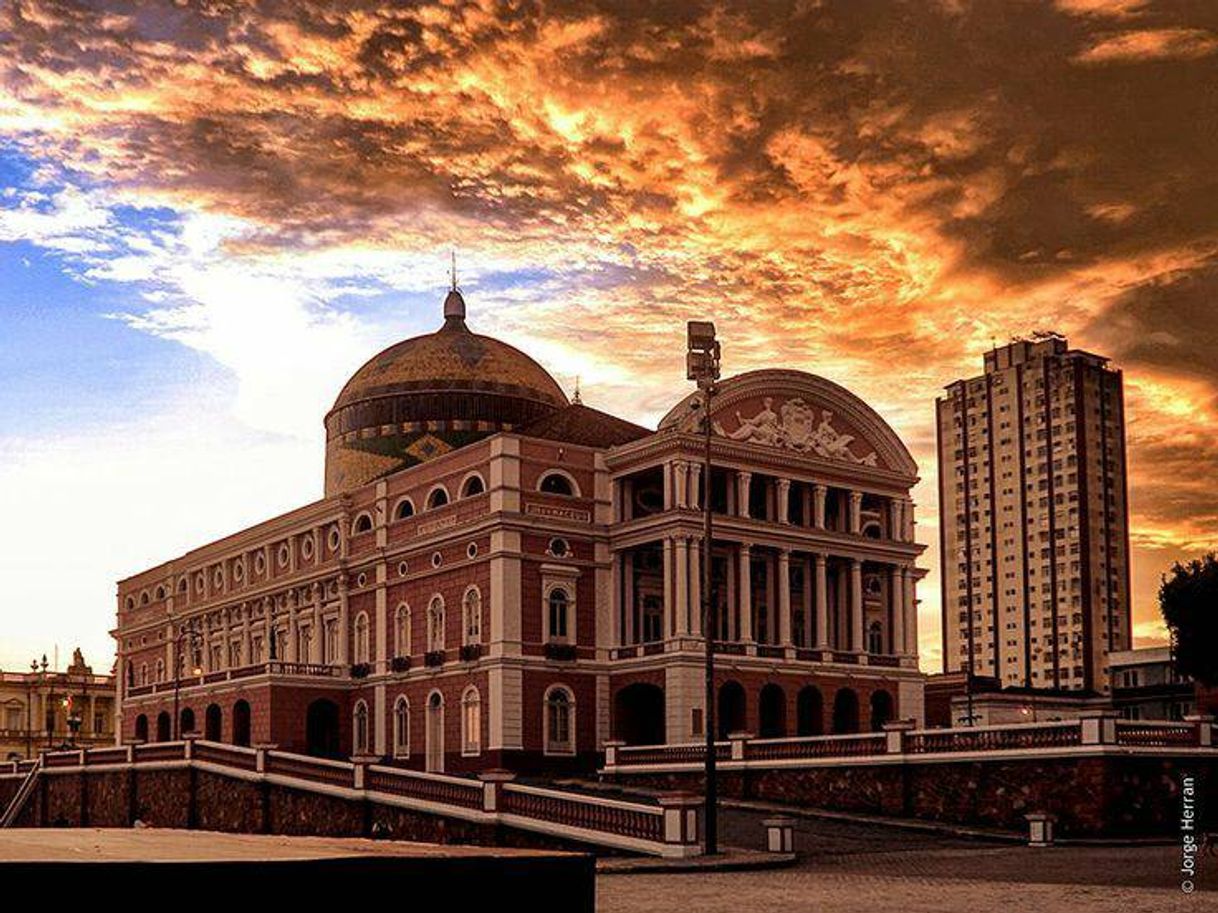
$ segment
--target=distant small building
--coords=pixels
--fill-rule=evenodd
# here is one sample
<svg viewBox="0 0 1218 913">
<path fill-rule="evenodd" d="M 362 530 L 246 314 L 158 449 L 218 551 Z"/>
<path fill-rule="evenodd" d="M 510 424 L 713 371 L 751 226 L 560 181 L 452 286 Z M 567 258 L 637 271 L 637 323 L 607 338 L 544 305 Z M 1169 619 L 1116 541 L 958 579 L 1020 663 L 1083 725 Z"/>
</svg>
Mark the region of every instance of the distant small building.
<svg viewBox="0 0 1218 913">
<path fill-rule="evenodd" d="M 994 677 L 973 676 L 970 686 L 963 671 L 928 676 L 925 688 L 926 726 L 936 728 L 999 725 L 1076 719 L 1084 712 L 1109 709 L 1111 705 L 1107 697 L 1096 692 L 1070 689 L 1039 689 L 1016 687 L 1002 688 Z"/>
<path fill-rule="evenodd" d="M 48 668 L 44 658 L 42 664 L 32 664 L 30 672 L 0 672 L 0 760 L 35 757 L 41 749 L 73 744 L 83 747 L 114 743 L 114 675 L 96 674 L 84 661 L 78 648 L 67 671 L 58 671 Z"/>
<path fill-rule="evenodd" d="M 1123 718 L 1138 720 L 1181 720 L 1195 712 L 1198 702 L 1195 686 L 1191 680 L 1180 676 L 1175 669 L 1170 646 L 1161 646 L 1113 652 L 1109 657 L 1112 683 L 1112 696 L 1114 708 Z"/>
</svg>

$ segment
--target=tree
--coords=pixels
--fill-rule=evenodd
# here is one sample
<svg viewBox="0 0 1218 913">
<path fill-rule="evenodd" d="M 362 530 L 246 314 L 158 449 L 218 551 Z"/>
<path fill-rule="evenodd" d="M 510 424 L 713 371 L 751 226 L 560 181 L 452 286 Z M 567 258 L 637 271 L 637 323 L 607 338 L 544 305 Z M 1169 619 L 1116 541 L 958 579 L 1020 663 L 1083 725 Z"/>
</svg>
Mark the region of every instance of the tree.
<svg viewBox="0 0 1218 913">
<path fill-rule="evenodd" d="M 1218 685 L 1218 559 L 1213 552 L 1201 558 L 1185 563 L 1174 564 L 1169 575 L 1164 575 L 1159 592 L 1160 607 L 1165 622 L 1172 635 L 1176 672 L 1211 687 Z"/>
</svg>

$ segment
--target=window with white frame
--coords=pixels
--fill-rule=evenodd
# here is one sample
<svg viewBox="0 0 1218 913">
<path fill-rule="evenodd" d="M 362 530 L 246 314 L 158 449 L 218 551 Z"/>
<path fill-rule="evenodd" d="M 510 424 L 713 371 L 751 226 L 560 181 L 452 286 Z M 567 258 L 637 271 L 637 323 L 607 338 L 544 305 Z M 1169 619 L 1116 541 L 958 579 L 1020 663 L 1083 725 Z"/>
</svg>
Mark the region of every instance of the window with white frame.
<svg viewBox="0 0 1218 913">
<path fill-rule="evenodd" d="M 370 628 L 367 614 L 360 612 L 355 621 L 354 636 L 355 663 L 368 663 L 370 659 Z"/>
<path fill-rule="evenodd" d="M 546 754 L 559 755 L 571 755 L 575 753 L 575 703 L 572 693 L 564 686 L 553 686 L 545 693 L 544 706 L 544 750 Z"/>
<path fill-rule="evenodd" d="M 410 634 L 410 607 L 404 603 L 399 605 L 395 613 L 394 636 L 395 656 L 404 657 L 411 655 Z"/>
<path fill-rule="evenodd" d="M 553 641 L 564 641 L 568 640 L 570 599 L 567 590 L 561 586 L 556 586 L 550 590 L 547 600 L 548 625 L 549 639 Z"/>
<path fill-rule="evenodd" d="M 481 644 L 481 598 L 479 589 L 475 586 L 470 586 L 465 592 L 463 599 L 463 644 Z"/>
<path fill-rule="evenodd" d="M 576 568 L 560 564 L 542 564 L 541 609 L 543 635 L 546 641 L 565 644 L 575 644 L 577 637 L 576 620 L 577 616 L 576 595 L 580 571 Z"/>
<path fill-rule="evenodd" d="M 409 702 L 405 696 L 399 696 L 394 704 L 393 725 L 393 752 L 395 757 L 402 758 L 410 757 L 410 733 Z"/>
<path fill-rule="evenodd" d="M 476 755 L 480 753 L 481 739 L 481 708 L 480 693 L 476 687 L 470 685 L 462 694 L 462 755 Z"/>
<path fill-rule="evenodd" d="M 369 745 L 369 721 L 367 704 L 361 700 L 356 703 L 353 716 L 353 754 L 360 755 L 368 753 Z"/>
<path fill-rule="evenodd" d="M 323 621 L 322 660 L 323 664 L 336 664 L 339 659 L 339 623 L 337 618 L 331 617 Z"/>
<path fill-rule="evenodd" d="M 432 652 L 443 651 L 445 647 L 445 608 L 443 598 L 437 594 L 431 600 L 428 608 L 427 625 L 427 634 L 428 650 Z"/>
</svg>

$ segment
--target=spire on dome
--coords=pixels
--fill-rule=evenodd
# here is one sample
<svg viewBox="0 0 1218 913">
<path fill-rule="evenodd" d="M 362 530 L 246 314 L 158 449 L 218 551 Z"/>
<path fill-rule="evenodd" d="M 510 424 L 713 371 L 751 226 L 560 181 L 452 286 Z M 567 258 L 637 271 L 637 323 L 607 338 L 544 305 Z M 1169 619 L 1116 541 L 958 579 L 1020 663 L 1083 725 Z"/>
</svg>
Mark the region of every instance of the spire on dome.
<svg viewBox="0 0 1218 913">
<path fill-rule="evenodd" d="M 579 375 L 576 376 L 575 386 L 572 403 L 576 405 L 582 405 L 581 386 L 581 379 Z"/>
<path fill-rule="evenodd" d="M 443 310 L 443 315 L 445 319 L 445 328 L 463 329 L 466 313 L 466 305 L 457 284 L 457 279 L 455 255 L 455 250 L 451 254 L 451 287 L 444 301 Z"/>
</svg>

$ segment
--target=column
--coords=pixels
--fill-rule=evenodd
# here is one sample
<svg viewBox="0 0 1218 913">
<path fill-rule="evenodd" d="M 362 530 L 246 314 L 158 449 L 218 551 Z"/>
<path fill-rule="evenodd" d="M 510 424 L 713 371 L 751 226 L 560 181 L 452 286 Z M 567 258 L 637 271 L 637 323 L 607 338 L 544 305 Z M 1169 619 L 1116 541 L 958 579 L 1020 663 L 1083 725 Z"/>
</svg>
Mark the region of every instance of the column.
<svg viewBox="0 0 1218 913">
<path fill-rule="evenodd" d="M 904 653 L 905 640 L 904 627 L 905 605 L 905 586 L 903 577 L 899 566 L 893 564 L 890 568 L 889 595 L 889 607 L 891 622 L 889 641 L 889 653 L 894 654 Z"/>
<path fill-rule="evenodd" d="M 702 471 L 702 464 L 696 462 L 689 464 L 689 486 L 688 503 L 690 507 L 698 509 L 705 509 L 700 494 Z"/>
<path fill-rule="evenodd" d="M 610 554 L 610 593 L 612 646 L 624 646 L 624 628 L 622 618 L 622 609 L 623 601 L 621 596 L 622 576 L 622 564 L 619 551 Z"/>
<path fill-rule="evenodd" d="M 226 668 L 231 668 L 230 656 L 231 646 L 231 609 L 224 610 L 223 619 L 222 635 L 224 641 L 223 648 L 221 652 L 223 666 Z"/>
<path fill-rule="evenodd" d="M 779 478 L 776 483 L 777 513 L 777 522 L 781 524 L 790 524 L 789 502 L 789 498 L 791 483 L 789 479 Z"/>
<path fill-rule="evenodd" d="M 676 508 L 681 509 L 685 509 L 689 506 L 688 491 L 688 464 L 683 461 L 679 461 L 674 464 L 674 476 Z"/>
<path fill-rule="evenodd" d="M 311 586 L 312 608 L 312 624 L 313 636 L 311 640 L 311 654 L 307 661 L 314 664 L 321 664 L 324 633 L 323 629 L 321 609 L 322 593 L 322 586 L 315 581 Z"/>
<path fill-rule="evenodd" d="M 206 615 L 202 620 L 202 660 L 201 665 L 204 672 L 207 673 L 213 671 L 211 666 L 212 644 L 212 634 L 210 618 Z"/>
<path fill-rule="evenodd" d="M 339 601 L 339 620 L 338 641 L 339 665 L 346 667 L 350 666 L 349 648 L 350 644 L 350 628 L 348 587 L 346 573 L 341 573 L 338 579 Z M 426 624 L 426 607 L 424 604 L 420 619 L 421 624 Z"/>
<path fill-rule="evenodd" d="M 690 629 L 689 575 L 689 540 L 683 536 L 679 536 L 675 542 L 675 580 L 676 624 L 675 632 L 679 637 L 688 634 Z"/>
<path fill-rule="evenodd" d="M 690 630 L 695 635 L 700 637 L 703 633 L 702 573 L 701 565 L 702 561 L 702 539 L 694 539 L 689 542 L 689 572 Z"/>
<path fill-rule="evenodd" d="M 903 533 L 903 541 L 911 542 L 915 541 L 915 528 L 914 505 L 910 498 L 906 498 L 902 501 L 904 506 L 903 513 L 904 528 Z"/>
<path fill-rule="evenodd" d="M 675 618 L 678 608 L 678 604 L 674 597 L 675 570 L 674 541 L 672 537 L 667 537 L 662 541 L 663 593 L 663 640 L 669 639 L 675 632 Z"/>
<path fill-rule="evenodd" d="M 802 647 L 808 647 L 815 643 L 812 635 L 812 631 L 815 621 L 813 603 L 813 575 L 815 571 L 815 566 L 812 558 L 804 558 L 803 563 L 803 586 L 801 596 L 804 619 L 803 634 L 803 642 L 796 645 Z"/>
<path fill-rule="evenodd" d="M 663 495 L 663 500 L 664 510 L 672 510 L 675 504 L 674 491 L 674 462 L 667 462 L 662 465 Z"/>
<path fill-rule="evenodd" d="M 299 639 L 297 609 L 297 596 L 294 589 L 288 593 L 288 662 L 296 663 L 301 661 L 299 655 Z"/>
<path fill-rule="evenodd" d="M 739 569 L 737 587 L 740 615 L 740 623 L 739 640 L 746 642 L 753 642 L 753 635 L 751 594 L 751 545 L 743 542 L 739 547 Z"/>
<path fill-rule="evenodd" d="M 815 572 L 815 607 L 816 647 L 824 651 L 830 649 L 828 634 L 827 564 L 827 556 L 819 553 L 814 556 Z"/>
<path fill-rule="evenodd" d="M 856 491 L 851 491 L 849 501 L 849 532 L 856 535 L 860 533 L 861 529 L 861 505 L 863 497 L 863 493 Z"/>
<path fill-rule="evenodd" d="M 263 621 L 264 631 L 263 660 L 268 662 L 272 655 L 272 650 L 276 650 L 275 657 L 279 662 L 284 658 L 277 655 L 277 648 L 273 647 L 275 633 L 273 621 L 273 604 L 269 598 L 263 598 Z"/>
<path fill-rule="evenodd" d="M 241 645 L 242 661 L 244 665 L 248 665 L 252 663 L 251 635 L 251 626 L 250 622 L 251 608 L 247 602 L 242 605 L 242 620 Z"/>
<path fill-rule="evenodd" d="M 737 497 L 736 512 L 739 517 L 749 517 L 750 490 L 752 473 L 747 471 L 738 471 L 736 476 L 737 484 Z"/>
<path fill-rule="evenodd" d="M 813 524 L 816 529 L 825 529 L 826 513 L 826 507 L 827 487 L 821 484 L 817 484 L 813 486 Z"/>
<path fill-rule="evenodd" d="M 630 645 L 637 643 L 635 627 L 636 604 L 635 595 L 633 555 L 629 550 L 624 550 L 621 554 L 623 578 L 623 589 L 625 628 L 625 644 Z"/>
<path fill-rule="evenodd" d="M 777 582 L 778 590 L 778 643 L 784 647 L 792 645 L 791 635 L 792 631 L 790 588 L 790 551 L 784 548 L 778 552 L 778 562 Z"/>
<path fill-rule="evenodd" d="M 850 620 L 851 640 L 850 649 L 856 652 L 863 652 L 864 641 L 863 634 L 862 561 L 857 559 L 851 559 L 850 576 Z"/>
<path fill-rule="evenodd" d="M 902 572 L 902 578 L 904 586 L 904 594 L 903 607 L 905 615 L 904 627 L 905 643 L 904 651 L 907 655 L 916 656 L 918 652 L 917 622 L 916 579 L 913 568 L 905 567 Z"/>
</svg>

